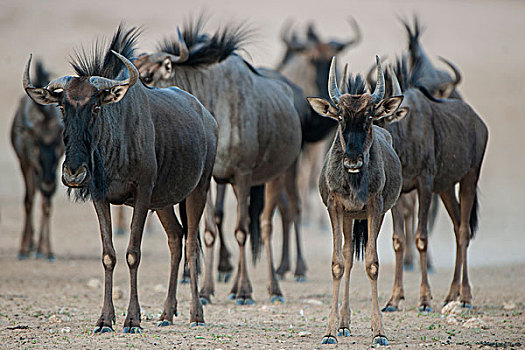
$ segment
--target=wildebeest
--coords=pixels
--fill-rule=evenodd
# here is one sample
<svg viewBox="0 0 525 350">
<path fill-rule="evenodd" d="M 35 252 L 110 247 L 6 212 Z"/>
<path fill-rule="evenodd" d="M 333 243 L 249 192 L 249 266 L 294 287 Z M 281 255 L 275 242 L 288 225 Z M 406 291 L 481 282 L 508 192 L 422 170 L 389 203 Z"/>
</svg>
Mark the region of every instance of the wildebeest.
<svg viewBox="0 0 525 350">
<path fill-rule="evenodd" d="M 59 110 L 54 106 L 43 106 L 35 103 L 27 96 L 23 96 L 20 101 L 11 128 L 11 141 L 16 154 L 19 160 L 22 173 L 24 178 L 25 190 L 24 204 L 25 210 L 25 220 L 18 258 L 22 259 L 27 258 L 34 247 L 33 238 L 33 222 L 32 217 L 34 198 L 38 189 L 42 196 L 42 218 L 40 230 L 40 236 L 36 252 L 37 257 L 44 257 L 50 260 L 54 260 L 54 255 L 51 248 L 50 237 L 50 220 L 52 205 L 52 197 L 56 190 L 56 170 L 59 160 L 64 152 L 64 146 L 62 140 L 62 126 L 59 116 Z M 35 86 L 44 87 L 49 81 L 49 74 L 45 69 L 40 61 L 36 61 L 36 73 Z"/>
<path fill-rule="evenodd" d="M 203 21 L 199 20 L 186 26 L 175 40 L 167 39 L 159 46 L 157 53 L 141 55 L 135 62 L 141 74 L 141 79 L 151 85 L 163 87 L 176 85 L 197 96 L 216 118 L 219 126 L 219 143 L 213 175 L 217 183 L 232 183 L 237 199 L 237 219 L 235 235 L 240 251 L 237 273 L 231 292 L 239 304 L 252 303 L 252 289 L 246 265 L 245 244 L 250 232 L 252 244 L 259 239 L 253 236 L 256 231 L 248 229 L 248 208 L 251 186 L 266 183 L 264 208 L 261 219 L 261 234 L 268 257 L 269 292 L 273 300 L 283 298 L 278 284 L 273 266 L 270 241 L 272 229 L 271 220 L 277 199 L 285 184 L 285 177 L 289 176 L 300 151 L 301 141 L 300 122 L 293 104 L 292 90 L 281 81 L 262 74 L 236 53 L 247 33 L 240 27 L 226 27 L 210 36 L 202 33 Z M 206 219 L 204 242 L 207 248 L 206 271 L 212 269 L 214 244 L 216 236 L 215 224 Z M 215 289 L 211 272 L 206 274 L 200 296 L 209 300 Z"/>
<path fill-rule="evenodd" d="M 58 104 L 63 115 L 66 156 L 62 169 L 62 181 L 78 199 L 92 199 L 98 217 L 103 244 L 102 259 L 105 272 L 104 301 L 101 315 L 96 324 L 95 333 L 111 331 L 115 316 L 112 298 L 113 275 L 116 259 L 112 238 L 110 204 L 125 204 L 134 207 L 129 244 L 125 255 L 130 274 L 130 298 L 123 332 L 140 333 L 140 309 L 138 300 L 137 279 L 138 268 L 141 258 L 141 243 L 145 219 L 149 209 L 155 210 L 167 234 L 171 257 L 171 269 L 168 293 L 159 325 L 170 324 L 177 311 L 176 289 L 183 230 L 173 210 L 173 204 L 184 203 L 187 214 L 187 240 L 186 251 L 190 263 L 192 301 L 190 311 L 190 321 L 194 326 L 204 323 L 203 311 L 198 294 L 196 267 L 198 226 L 205 204 L 217 146 L 217 124 L 213 117 L 195 97 L 177 88 L 161 89 L 146 87 L 139 79 L 139 73 L 131 61 L 138 32 L 135 28 L 125 32 L 120 25 L 108 49 L 104 50 L 97 44 L 91 56 L 84 51 L 78 52 L 71 64 L 79 76 L 65 76 L 55 80 L 42 88 L 32 86 L 28 75 L 30 60 L 28 61 L 24 83 L 26 93 L 36 102 L 42 104 Z"/>
<path fill-rule="evenodd" d="M 326 87 L 328 83 L 328 72 L 332 57 L 358 44 L 362 39 L 361 33 L 356 21 L 351 18 L 350 23 L 355 33 L 354 37 L 347 40 L 323 40 L 317 32 L 313 24 L 308 25 L 305 39 L 300 39 L 295 31 L 292 31 L 290 25 L 286 25 L 281 34 L 281 39 L 286 47 L 283 57 L 277 68 L 279 72 L 295 84 L 299 86 L 305 96 L 320 96 L 325 98 L 329 97 L 326 91 Z M 306 112 L 307 117 L 302 121 L 303 131 L 303 147 L 298 167 L 298 179 L 301 201 L 301 206 L 308 217 L 311 213 L 311 203 L 310 192 L 317 184 L 323 160 L 328 146 L 325 141 L 329 142 L 330 136 L 337 127 L 337 123 L 330 118 L 320 118 L 313 109 L 309 108 Z M 281 278 L 290 270 L 289 243 L 289 229 L 285 228 L 287 224 L 283 221 L 283 240 L 281 261 L 276 271 Z M 296 242 L 297 250 L 294 277 L 300 281 L 305 277 L 306 266 L 302 253 L 299 234 L 296 226 Z"/>
<path fill-rule="evenodd" d="M 469 243 L 477 228 L 477 185 L 488 138 L 488 129 L 481 119 L 467 103 L 457 99 L 436 99 L 417 81 L 417 77 L 409 75 L 406 59 L 399 59 L 392 77 L 393 95 L 405 95 L 401 108 L 409 108 L 408 114 L 402 121 L 384 126 L 391 132 L 394 147 L 401 161 L 403 169 L 403 193 L 416 189 L 418 194 L 418 223 L 415 236 L 416 246 L 419 252 L 422 278 L 419 305 L 421 310 L 430 310 L 431 293 L 427 275 L 427 258 L 428 230 L 427 225 L 430 202 L 433 193 L 438 193 L 453 222 L 456 241 L 456 262 L 453 280 L 445 303 L 455 300 L 459 297 L 464 306 L 470 306 L 472 297 L 468 279 L 467 250 Z M 402 224 L 402 216 L 395 206 L 392 211 L 394 224 L 393 242 L 396 255 L 396 274 L 392 296 L 383 311 L 397 311 L 400 300 L 404 299 L 402 280 L 402 263 L 405 240 Z M 459 204 L 456 197 L 455 186 L 459 183 Z"/>
<path fill-rule="evenodd" d="M 308 98 L 311 105 L 321 115 L 335 119 L 340 124 L 332 145 L 324 163 L 319 182 L 320 194 L 329 214 L 332 226 L 333 240 L 333 251 L 331 268 L 333 281 L 332 301 L 327 331 L 322 341 L 323 344 L 337 344 L 336 333 L 349 337 L 350 317 L 349 294 L 350 271 L 353 265 L 354 251 L 358 258 L 364 251 L 366 270 L 371 285 L 372 303 L 371 325 L 374 344 L 388 345 L 378 304 L 377 281 L 379 270 L 376 242 L 385 213 L 396 203 L 401 190 L 401 164 L 392 146 L 391 138 L 387 130 L 374 125 L 373 122 L 391 115 L 395 112 L 403 100 L 403 96 L 396 96 L 384 99 L 385 87 L 384 77 L 379 58 L 376 55 L 378 76 L 376 88 L 372 94 L 366 93 L 364 83 L 360 76 L 348 84 L 348 93 L 343 94 L 337 86 L 335 74 L 335 56 L 331 65 L 328 87 L 331 102 L 321 98 Z M 345 275 L 344 293 L 340 318 L 338 314 L 339 289 L 343 274 Z"/>
</svg>

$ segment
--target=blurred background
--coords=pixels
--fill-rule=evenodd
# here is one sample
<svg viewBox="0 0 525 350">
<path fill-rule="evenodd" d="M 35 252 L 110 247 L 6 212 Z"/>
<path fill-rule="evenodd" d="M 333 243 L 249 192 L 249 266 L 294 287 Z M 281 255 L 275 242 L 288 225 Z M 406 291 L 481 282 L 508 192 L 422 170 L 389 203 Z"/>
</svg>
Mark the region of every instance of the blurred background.
<svg viewBox="0 0 525 350">
<path fill-rule="evenodd" d="M 459 89 L 466 101 L 472 105 L 489 127 L 489 142 L 480 182 L 480 229 L 469 250 L 471 267 L 524 262 L 525 233 L 521 219 L 525 212 L 522 206 L 525 195 L 523 187 L 525 132 L 525 101 L 523 97 L 525 76 L 524 14 L 525 3 L 518 1 L 429 1 L 425 0 L 379 1 L 241 1 L 237 0 L 213 1 L 76 1 L 27 1 L 3 0 L 0 4 L 0 105 L 0 261 L 11 264 L 16 257 L 23 223 L 23 183 L 18 164 L 9 139 L 10 125 L 22 93 L 22 75 L 29 53 L 41 58 L 55 77 L 73 73 L 68 61 L 74 49 L 83 46 L 89 48 L 96 38 L 110 38 L 121 21 L 130 26 L 141 26 L 145 29 L 139 41 L 140 51 L 150 52 L 161 38 L 174 35 L 176 26 L 204 11 L 209 17 L 205 30 L 211 32 L 229 23 L 248 23 L 255 33 L 242 55 L 256 66 L 276 67 L 284 52 L 284 46 L 280 39 L 280 32 L 286 20 L 294 20 L 294 28 L 303 33 L 310 22 L 314 23 L 319 34 L 325 39 L 336 38 L 343 39 L 354 35 L 347 20 L 352 15 L 360 26 L 363 37 L 361 44 L 346 51 L 338 59 L 340 65 L 348 61 L 352 73 L 367 73 L 375 54 L 393 58 L 407 48 L 406 32 L 398 18 L 412 19 L 416 13 L 425 29 L 421 38 L 422 45 L 438 67 L 437 55 L 447 57 L 460 68 L 464 78 Z M 98 259 L 101 251 L 98 224 L 91 203 L 74 203 L 66 197 L 64 187 L 60 184 L 54 202 L 51 240 L 58 260 L 83 257 Z M 454 266 L 455 246 L 450 221 L 441 206 L 435 230 L 430 239 L 430 247 L 436 268 Z M 307 262 L 318 261 L 328 264 L 331 252 L 332 240 L 328 226 L 320 226 L 315 223 L 304 227 L 304 243 Z M 381 233 L 379 257 L 382 263 L 392 263 L 391 223 L 389 214 Z M 234 197 L 230 192 L 226 222 L 227 238 L 235 255 L 237 250 L 233 239 Z M 165 237 L 154 217 L 153 234 L 144 238 L 145 255 L 154 245 L 149 245 L 148 240 L 164 245 Z M 274 245 L 276 260 L 280 258 L 280 224 L 275 224 Z M 117 247 L 125 247 L 128 238 L 118 238 Z M 35 225 L 39 222 L 39 204 L 36 204 Z M 325 208 L 317 201 L 320 213 Z M 165 245 L 161 254 L 168 256 Z"/>
</svg>

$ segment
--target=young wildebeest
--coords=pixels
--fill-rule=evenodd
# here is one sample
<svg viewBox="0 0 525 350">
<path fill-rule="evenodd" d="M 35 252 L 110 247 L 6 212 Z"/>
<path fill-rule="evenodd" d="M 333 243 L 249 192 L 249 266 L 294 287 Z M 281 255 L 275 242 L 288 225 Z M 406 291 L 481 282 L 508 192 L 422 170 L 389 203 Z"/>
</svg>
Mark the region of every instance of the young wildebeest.
<svg viewBox="0 0 525 350">
<path fill-rule="evenodd" d="M 383 99 L 385 88 L 384 76 L 379 59 L 376 55 L 377 62 L 378 82 L 373 94 L 365 93 L 364 81 L 358 76 L 354 84 L 349 85 L 349 93 L 342 94 L 337 86 L 335 74 L 335 56 L 330 69 L 328 89 L 332 103 L 322 98 L 308 98 L 311 105 L 321 115 L 338 120 L 339 127 L 322 169 L 319 184 L 320 194 L 329 214 L 332 226 L 333 240 L 333 250 L 331 270 L 333 281 L 332 303 L 327 332 L 322 341 L 323 344 L 337 344 L 336 334 L 339 329 L 339 335 L 349 336 L 350 318 L 349 293 L 350 271 L 353 265 L 354 249 L 357 257 L 365 253 L 366 271 L 370 281 L 372 298 L 372 313 L 371 322 L 374 344 L 388 345 L 384 330 L 378 304 L 377 281 L 379 270 L 376 242 L 385 213 L 394 205 L 401 191 L 401 164 L 391 144 L 391 137 L 386 130 L 373 125 L 373 122 L 393 114 L 403 100 L 402 96 Z M 344 294 L 340 317 L 338 317 L 339 288 L 343 274 L 345 275 Z M 342 239 L 344 234 L 344 247 Z"/>
<path fill-rule="evenodd" d="M 76 191 L 77 198 L 92 200 L 99 220 L 103 249 L 102 260 L 105 271 L 104 302 L 101 315 L 96 324 L 95 333 L 111 331 L 115 316 L 112 298 L 113 272 L 117 261 L 112 239 L 110 204 L 125 204 L 134 207 L 129 244 L 125 255 L 130 274 L 130 299 L 123 332 L 140 333 L 140 309 L 138 300 L 137 281 L 138 268 L 141 258 L 141 241 L 147 212 L 150 208 L 156 211 L 167 234 L 171 257 L 171 269 L 168 293 L 159 323 L 170 323 L 177 312 L 176 288 L 178 268 L 181 256 L 182 228 L 173 210 L 173 205 L 185 201 L 188 227 L 186 252 L 190 263 L 192 301 L 190 311 L 190 321 L 194 326 L 204 323 L 202 307 L 198 295 L 196 267 L 198 225 L 204 208 L 216 151 L 217 137 L 217 124 L 211 115 L 194 96 L 177 88 L 163 89 L 150 89 L 139 81 L 139 73 L 131 61 L 138 32 L 134 29 L 125 32 L 119 27 L 107 52 L 95 50 L 92 57 L 79 53 L 72 64 L 78 76 L 65 76 L 51 82 L 41 89 L 31 85 L 28 74 L 29 60 L 23 84 L 28 95 L 40 104 L 58 104 L 63 114 L 66 155 L 62 172 L 62 182 Z"/>
<path fill-rule="evenodd" d="M 311 23 L 306 31 L 306 40 L 299 39 L 288 24 L 282 31 L 281 38 L 286 47 L 285 53 L 277 68 L 280 73 L 300 87 L 305 96 L 320 96 L 328 99 L 326 90 L 329 68 L 332 57 L 358 44 L 362 39 L 360 31 L 356 21 L 351 19 L 350 23 L 355 33 L 353 38 L 346 40 L 322 40 Z M 303 145 L 298 167 L 298 182 L 302 204 L 308 215 L 312 214 L 310 192 L 316 186 L 322 163 L 328 147 L 327 141 L 337 126 L 336 122 L 330 118 L 319 118 L 316 112 L 308 106 L 307 117 L 302 119 Z M 292 209 L 291 217 L 287 219 L 287 201 L 281 200 L 279 205 L 283 219 L 283 240 L 281 260 L 276 272 L 281 278 L 290 270 L 289 235 L 290 222 L 293 218 L 293 204 Z M 297 251 L 294 277 L 299 281 L 304 279 L 306 271 L 306 265 L 303 258 L 297 222 L 300 219 L 296 217 L 294 221 Z"/>
<path fill-rule="evenodd" d="M 62 125 L 59 118 L 59 110 L 54 106 L 44 106 L 34 103 L 28 96 L 24 96 L 20 101 L 11 129 L 11 141 L 19 161 L 25 184 L 25 221 L 18 258 L 23 259 L 28 257 L 33 247 L 33 230 L 32 217 L 33 205 L 36 189 L 40 190 L 42 197 L 42 217 L 40 235 L 36 252 L 37 257 L 45 257 L 49 260 L 54 260 L 54 255 L 51 248 L 50 239 L 50 231 L 51 199 L 56 190 L 56 170 L 59 159 L 64 152 L 64 146 L 62 140 Z M 49 81 L 49 74 L 44 68 L 41 62 L 37 60 L 35 86 L 44 87 Z"/>
<path fill-rule="evenodd" d="M 235 235 L 240 251 L 238 268 L 231 294 L 239 304 L 253 303 L 251 286 L 246 265 L 245 244 L 250 232 L 252 244 L 257 242 L 256 231 L 248 229 L 249 220 L 248 205 L 250 201 L 250 187 L 266 183 L 264 208 L 261 219 L 261 234 L 268 258 L 269 292 L 272 300 L 282 300 L 282 294 L 274 271 L 270 240 L 272 231 L 271 219 L 279 197 L 289 176 L 293 176 L 293 168 L 300 151 L 301 142 L 300 121 L 293 103 L 292 90 L 282 81 L 270 78 L 260 73 L 235 52 L 245 37 L 245 32 L 239 28 L 229 27 L 210 36 L 201 33 L 202 21 L 200 20 L 185 27 L 176 40 L 166 40 L 158 49 L 158 53 L 140 56 L 135 62 L 145 83 L 162 87 L 177 85 L 197 96 L 215 117 L 219 126 L 219 138 L 216 162 L 212 173 L 218 183 L 232 183 L 237 199 L 237 219 Z M 201 293 L 202 297 L 209 301 L 214 291 L 214 282 L 212 276 L 214 243 L 216 236 L 215 223 L 207 216 L 204 240 L 207 249 L 205 278 Z"/>
<path fill-rule="evenodd" d="M 488 137 L 487 127 L 469 105 L 458 99 L 437 100 L 408 73 L 406 60 L 402 59 L 397 61 L 396 70 L 393 75 L 393 95 L 405 95 L 400 110 L 408 106 L 409 112 L 404 120 L 386 126 L 392 136 L 394 146 L 403 166 L 403 193 L 416 189 L 418 194 L 418 223 L 415 238 L 416 246 L 419 252 L 422 278 L 420 290 L 420 310 L 430 310 L 431 293 L 427 275 L 427 225 L 430 202 L 432 193 L 438 193 L 453 222 L 456 241 L 456 261 L 453 280 L 445 304 L 458 298 L 466 308 L 470 306 L 472 297 L 468 279 L 467 250 L 469 243 L 477 228 L 477 185 Z M 398 309 L 400 300 L 404 299 L 402 280 L 402 262 L 405 243 L 405 235 L 403 231 L 402 215 L 396 206 L 392 210 L 394 226 L 393 243 L 396 254 L 396 274 L 392 296 L 383 310 L 394 311 Z M 454 188 L 459 182 L 459 204 Z M 396 82 L 399 76 L 401 85 Z M 460 287 L 460 276 L 462 272 L 462 279 Z"/>
</svg>

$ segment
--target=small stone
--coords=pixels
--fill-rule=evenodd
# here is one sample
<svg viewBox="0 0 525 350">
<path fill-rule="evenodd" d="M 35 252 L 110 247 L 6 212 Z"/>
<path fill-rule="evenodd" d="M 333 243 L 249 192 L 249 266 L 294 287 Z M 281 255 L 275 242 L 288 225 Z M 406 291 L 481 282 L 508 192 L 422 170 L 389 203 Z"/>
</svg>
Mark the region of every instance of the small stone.
<svg viewBox="0 0 525 350">
<path fill-rule="evenodd" d="M 511 311 L 515 309 L 516 309 L 516 304 L 513 302 L 505 302 L 503 305 L 503 309 L 507 311 Z"/>
<path fill-rule="evenodd" d="M 57 315 L 53 315 L 51 316 L 50 316 L 48 320 L 53 323 L 61 323 L 62 321 Z"/>
<path fill-rule="evenodd" d="M 456 317 L 455 315 L 451 314 L 447 316 L 446 320 L 447 324 L 451 325 L 455 325 L 459 324 L 459 322 Z"/>
<path fill-rule="evenodd" d="M 97 289 L 101 288 L 102 284 L 100 280 L 95 278 L 91 278 L 87 283 L 86 286 L 92 289 Z"/>
<path fill-rule="evenodd" d="M 112 294 L 113 299 L 116 300 L 121 299 L 123 296 L 123 292 L 121 288 L 117 286 L 116 285 L 113 289 Z"/>
<path fill-rule="evenodd" d="M 312 335 L 312 333 L 307 331 L 302 331 L 298 333 L 298 336 L 301 337 L 308 337 Z"/>
<path fill-rule="evenodd" d="M 71 332 L 71 328 L 70 327 L 67 327 L 63 328 L 59 331 L 62 333 L 69 333 Z"/>
<path fill-rule="evenodd" d="M 306 303 L 314 305 L 323 305 L 323 302 L 319 300 L 315 299 L 308 299 L 307 298 Z"/>
<path fill-rule="evenodd" d="M 472 318 L 468 320 L 463 324 L 463 327 L 471 329 L 474 328 L 487 329 L 489 328 L 487 324 L 482 319 L 478 318 Z"/>
<path fill-rule="evenodd" d="M 458 301 L 452 301 L 454 302 L 450 302 L 443 307 L 441 311 L 442 314 L 461 314 L 463 311 L 461 307 L 461 303 Z"/>
</svg>

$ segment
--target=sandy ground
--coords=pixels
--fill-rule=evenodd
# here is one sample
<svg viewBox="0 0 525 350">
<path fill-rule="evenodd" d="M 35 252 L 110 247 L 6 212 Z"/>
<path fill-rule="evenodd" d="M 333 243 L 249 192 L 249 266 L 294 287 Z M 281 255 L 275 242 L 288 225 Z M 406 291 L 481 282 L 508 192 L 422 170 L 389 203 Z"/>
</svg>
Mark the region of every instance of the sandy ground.
<svg viewBox="0 0 525 350">
<path fill-rule="evenodd" d="M 469 251 L 475 309 L 456 316 L 457 324 L 439 313 L 451 279 L 454 249 L 450 223 L 442 209 L 430 243 L 437 272 L 430 277 L 436 313 L 424 314 L 417 313 L 419 272 L 406 273 L 404 311 L 384 316 L 385 327 L 392 348 L 440 347 L 455 348 L 522 347 L 525 342 L 524 318 L 525 286 L 525 236 L 520 218 L 525 191 L 522 186 L 524 140 L 521 135 L 525 127 L 523 91 L 525 48 L 523 44 L 525 4 L 517 1 L 376 1 L 367 3 L 344 1 L 315 2 L 311 1 L 266 1 L 262 3 L 234 0 L 207 3 L 200 0 L 184 3 L 169 1 L 128 2 L 124 3 L 101 1 L 78 2 L 4 0 L 0 5 L 0 103 L 3 107 L 0 117 L 0 348 L 210 348 L 259 348 L 278 349 L 318 347 L 325 330 L 332 284 L 330 275 L 331 235 L 325 227 L 311 224 L 304 228 L 305 252 L 309 269 L 307 283 L 281 282 L 287 304 L 274 306 L 267 301 L 264 258 L 256 268 L 250 267 L 256 306 L 237 306 L 226 300 L 230 285 L 218 284 L 214 304 L 205 308 L 206 328 L 189 329 L 189 289 L 184 285 L 179 288 L 179 315 L 174 326 L 160 329 L 154 325 L 162 307 L 168 275 L 168 252 L 165 236 L 153 221 L 153 233 L 145 236 L 139 278 L 139 293 L 143 314 L 143 335 L 124 335 L 121 330 L 129 294 L 127 268 L 123 259 L 127 237 L 116 237 L 115 242 L 119 259 L 115 274 L 115 283 L 124 295 L 115 301 L 117 316 L 116 333 L 95 337 L 90 333 L 101 309 L 102 289 L 88 287 L 88 281 L 102 278 L 98 226 L 92 205 L 71 203 L 60 188 L 55 200 L 52 241 L 58 260 L 54 263 L 16 260 L 22 222 L 22 181 L 8 137 L 11 120 L 22 92 L 21 81 L 23 67 L 30 52 L 42 58 L 57 76 L 71 73 L 67 57 L 82 44 L 88 47 L 96 37 L 110 37 L 121 19 L 130 25 L 144 25 L 145 31 L 139 46 L 146 51 L 152 49 L 156 41 L 168 34 L 190 14 L 206 10 L 210 15 L 208 28 L 212 30 L 222 24 L 247 20 L 256 30 L 255 40 L 247 48 L 249 59 L 257 65 L 276 66 L 283 49 L 278 39 L 281 25 L 288 18 L 294 18 L 299 28 L 312 19 L 324 36 L 343 38 L 351 34 L 346 18 L 353 14 L 362 28 L 364 40 L 360 46 L 341 55 L 340 62 L 349 62 L 351 70 L 365 72 L 372 63 L 374 53 L 393 57 L 405 47 L 405 33 L 396 16 L 420 15 L 427 29 L 422 40 L 429 54 L 446 56 L 461 68 L 464 78 L 460 90 L 488 124 L 490 132 L 489 146 L 481 178 L 481 213 L 480 230 Z M 339 348 L 365 348 L 371 344 L 369 286 L 361 264 L 354 266 L 351 285 L 352 337 L 340 340 Z M 389 299 L 392 283 L 391 221 L 387 217 L 379 242 L 380 269 L 379 296 L 381 305 Z M 484 327 L 465 328 L 463 323 L 471 318 L 481 318 Z M 230 215 L 225 226 L 231 231 L 235 217 Z M 274 246 L 279 246 L 280 232 L 277 223 Z M 228 213 L 234 213 L 231 194 Z M 228 234 L 229 246 L 235 248 L 232 236 Z M 312 206 L 318 206 L 317 199 L 312 195 Z M 275 257 L 281 254 L 275 247 Z M 325 213 L 319 205 L 317 212 Z"/>
</svg>

